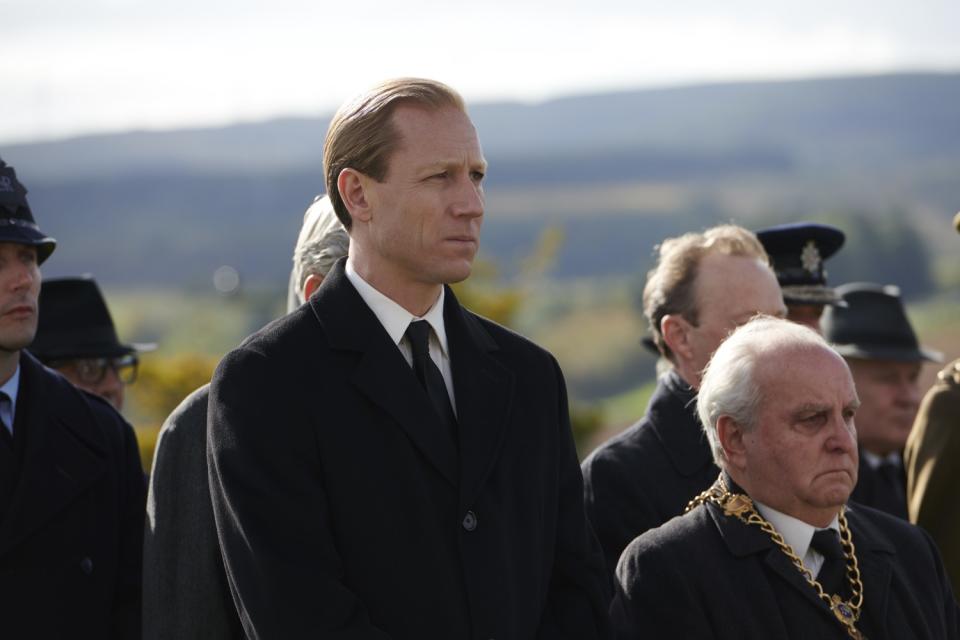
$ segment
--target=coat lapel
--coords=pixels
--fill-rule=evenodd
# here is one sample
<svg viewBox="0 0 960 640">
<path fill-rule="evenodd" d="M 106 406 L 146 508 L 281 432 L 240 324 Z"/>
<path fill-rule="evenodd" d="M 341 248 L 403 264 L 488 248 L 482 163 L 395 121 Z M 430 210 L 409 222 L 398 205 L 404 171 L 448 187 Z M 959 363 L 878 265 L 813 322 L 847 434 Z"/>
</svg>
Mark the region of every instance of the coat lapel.
<svg viewBox="0 0 960 640">
<path fill-rule="evenodd" d="M 441 423 L 409 365 L 386 331 L 349 281 L 344 270 L 345 260 L 341 260 L 334 267 L 310 302 L 314 315 L 323 327 L 332 350 L 358 353 L 355 369 L 344 372 L 362 394 L 392 417 L 405 432 L 414 445 L 438 472 L 454 486 L 458 483 L 458 457 L 455 444 Z"/>
<path fill-rule="evenodd" d="M 769 573 L 773 573 L 775 578 L 786 582 L 799 596 L 807 601 L 830 620 L 835 620 L 834 614 L 785 553 L 775 544 L 770 536 L 755 525 L 749 525 L 732 516 L 727 516 L 717 507 L 711 506 L 711 513 L 723 539 L 734 556 L 743 557 L 754 555 L 762 555 L 762 561 Z"/>
<path fill-rule="evenodd" d="M 496 359 L 493 355 L 499 348 L 477 317 L 461 307 L 449 287 L 445 296 L 444 319 L 449 345 L 458 419 L 461 469 L 460 495 L 462 504 L 473 503 L 496 460 L 503 442 L 515 387 L 515 375 Z"/>
<path fill-rule="evenodd" d="M 846 515 L 853 535 L 853 541 L 864 587 L 864 607 L 875 613 L 869 618 L 877 620 L 881 627 L 885 621 L 892 579 L 893 561 L 896 551 L 894 545 L 875 527 L 857 514 L 858 505 L 848 506 Z"/>
<path fill-rule="evenodd" d="M 103 474 L 105 453 L 102 435 L 90 429 L 77 430 L 70 416 L 89 410 L 77 391 L 45 369 L 27 353 L 21 352 L 21 379 L 16 408 L 15 429 L 24 429 L 26 438 L 22 465 L 16 490 L 7 517 L 0 526 L 0 556 L 31 534 L 71 503 Z M 50 405 L 51 385 L 63 387 L 66 393 L 56 394 L 57 403 Z"/>
</svg>

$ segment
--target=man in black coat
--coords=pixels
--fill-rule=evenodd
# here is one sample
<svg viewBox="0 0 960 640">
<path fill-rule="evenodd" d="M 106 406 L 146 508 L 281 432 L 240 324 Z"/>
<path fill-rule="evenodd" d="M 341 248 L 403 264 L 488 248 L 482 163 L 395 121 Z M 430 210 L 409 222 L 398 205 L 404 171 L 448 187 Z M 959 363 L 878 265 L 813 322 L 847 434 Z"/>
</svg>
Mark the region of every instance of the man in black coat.
<svg viewBox="0 0 960 640">
<path fill-rule="evenodd" d="M 857 432 L 860 461 L 858 482 L 851 496 L 851 500 L 886 512 L 908 520 L 905 467 L 903 461 L 903 451 L 920 406 L 921 394 L 918 381 L 923 363 L 943 361 L 940 353 L 921 346 L 911 325 L 896 287 L 865 283 L 850 283 L 836 288 L 847 306 L 827 309 L 822 319 L 823 335 L 846 360 L 852 374 L 861 403 Z"/>
<path fill-rule="evenodd" d="M 140 608 L 140 565 L 145 487 L 134 431 L 105 400 L 77 389 L 58 374 L 46 368 L 24 350 L 36 334 L 40 265 L 52 252 L 56 242 L 42 233 L 35 224 L 22 187 L 11 168 L 0 161 L 0 613 L 0 638 L 69 639 L 139 638 Z"/>
<path fill-rule="evenodd" d="M 784 320 L 759 317 L 736 331 L 716 352 L 703 377 L 696 404 L 722 475 L 688 513 L 638 537 L 626 548 L 617 570 L 618 588 L 611 610 L 617 638 L 788 638 L 955 639 L 960 637 L 957 605 L 936 547 L 925 532 L 903 521 L 863 505 L 844 506 L 857 479 L 856 414 L 859 403 L 850 372 L 843 359 L 812 330 Z"/>
<path fill-rule="evenodd" d="M 343 106 L 332 121 L 325 145 L 327 187 L 336 212 L 351 236 L 349 259 L 339 261 L 309 303 L 251 337 L 220 364 L 211 385 L 208 444 L 213 507 L 230 586 L 249 638 L 578 638 L 606 638 L 608 626 L 602 559 L 583 513 L 581 478 L 570 431 L 564 381 L 554 358 L 527 340 L 462 308 L 446 284 L 467 278 L 476 251 L 483 209 L 482 179 L 486 168 L 475 131 L 456 92 L 434 81 L 406 79 L 387 82 Z"/>
<path fill-rule="evenodd" d="M 609 572 L 613 572 L 623 549 L 634 537 L 682 513 L 687 503 L 714 481 L 718 472 L 695 412 L 694 400 L 702 369 L 727 333 L 759 312 L 783 316 L 785 309 L 780 289 L 762 246 L 751 231 L 725 224 L 702 233 L 690 233 L 666 240 L 660 245 L 658 263 L 648 276 L 644 292 L 644 308 L 657 346 L 673 367 L 661 377 L 642 420 L 597 449 L 583 463 L 585 500 L 588 516 L 603 548 Z"/>
</svg>

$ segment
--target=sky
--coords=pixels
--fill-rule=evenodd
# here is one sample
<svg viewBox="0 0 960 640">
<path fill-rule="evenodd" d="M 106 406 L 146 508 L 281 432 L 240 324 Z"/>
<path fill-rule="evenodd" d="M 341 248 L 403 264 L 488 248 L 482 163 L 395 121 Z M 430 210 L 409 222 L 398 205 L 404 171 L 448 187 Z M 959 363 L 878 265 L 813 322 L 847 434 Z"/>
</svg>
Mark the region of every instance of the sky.
<svg viewBox="0 0 960 640">
<path fill-rule="evenodd" d="M 276 117 L 329 115 L 345 98 L 388 77 L 414 75 L 439 79 L 458 89 L 470 102 L 499 100 L 538 101 L 564 95 L 735 80 L 758 80 L 913 71 L 960 71 L 960 3 L 955 0 L 812 0 L 790 2 L 762 0 L 659 0 L 525 1 L 487 0 L 482 3 L 442 3 L 419 0 L 374 0 L 332 3 L 312 0 L 0 0 L 4 34 L 0 40 L 0 84 L 4 98 L 0 116 L 0 144 L 54 139 L 101 132 L 211 126 Z"/>
</svg>

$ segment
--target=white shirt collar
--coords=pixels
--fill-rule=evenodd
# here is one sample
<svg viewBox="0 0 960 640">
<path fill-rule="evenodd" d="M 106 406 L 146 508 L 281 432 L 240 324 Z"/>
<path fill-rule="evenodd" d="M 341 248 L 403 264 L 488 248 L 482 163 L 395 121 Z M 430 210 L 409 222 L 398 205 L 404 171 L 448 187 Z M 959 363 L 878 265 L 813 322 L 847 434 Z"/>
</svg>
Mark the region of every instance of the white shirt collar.
<svg viewBox="0 0 960 640">
<path fill-rule="evenodd" d="M 351 258 L 348 257 L 345 269 L 346 276 L 356 289 L 364 301 L 373 312 L 387 332 L 393 342 L 398 345 L 403 337 L 410 323 L 416 320 L 426 320 L 433 329 L 444 357 L 449 357 L 447 343 L 443 313 L 445 289 L 441 286 L 440 294 L 431 308 L 421 317 L 415 316 L 405 309 L 399 304 L 376 289 L 362 278 L 354 269 Z"/>
<path fill-rule="evenodd" d="M 9 378 L 7 382 L 0 386 L 0 390 L 7 394 L 10 399 L 9 410 L 7 414 L 6 407 L 0 410 L 0 415 L 2 415 L 4 422 L 12 433 L 13 423 L 16 413 L 16 406 L 21 368 L 18 360 L 17 366 L 13 375 Z"/>
<path fill-rule="evenodd" d="M 882 457 L 869 451 L 862 449 L 861 452 L 863 458 L 872 469 L 877 469 L 884 463 L 889 463 L 899 467 L 902 464 L 900 452 L 894 452 Z"/>
<path fill-rule="evenodd" d="M 778 511 L 759 502 L 755 501 L 756 507 L 760 514 L 773 525 L 777 531 L 792 548 L 799 558 L 804 559 L 805 564 L 812 539 L 815 532 L 818 528 L 791 516 Z M 839 532 L 839 521 L 836 515 L 827 527 Z"/>
</svg>

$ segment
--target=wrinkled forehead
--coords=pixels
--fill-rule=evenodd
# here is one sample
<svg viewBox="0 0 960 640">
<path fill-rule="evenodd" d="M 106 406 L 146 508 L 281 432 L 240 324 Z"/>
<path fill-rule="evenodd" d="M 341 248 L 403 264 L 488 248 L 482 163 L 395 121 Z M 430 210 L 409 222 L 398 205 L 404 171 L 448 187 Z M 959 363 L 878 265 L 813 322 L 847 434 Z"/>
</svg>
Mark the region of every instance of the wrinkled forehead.
<svg viewBox="0 0 960 640">
<path fill-rule="evenodd" d="M 757 356 L 754 378 L 763 398 L 781 401 L 788 397 L 803 395 L 810 396 L 805 400 L 839 398 L 845 403 L 856 400 L 856 393 L 851 372 L 845 360 L 827 345 L 807 344 L 774 343 L 760 349 Z"/>
</svg>

